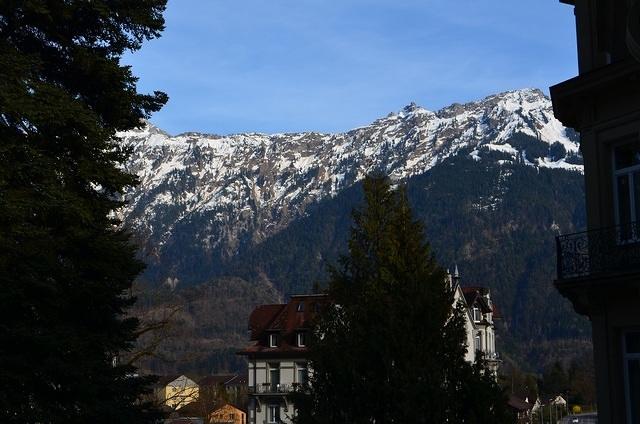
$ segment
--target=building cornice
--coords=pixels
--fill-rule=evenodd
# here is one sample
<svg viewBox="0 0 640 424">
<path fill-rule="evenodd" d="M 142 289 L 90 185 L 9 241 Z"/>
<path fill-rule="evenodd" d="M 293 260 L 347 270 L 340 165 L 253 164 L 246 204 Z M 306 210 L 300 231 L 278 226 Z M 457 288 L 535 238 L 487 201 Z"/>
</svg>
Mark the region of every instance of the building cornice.
<svg viewBox="0 0 640 424">
<path fill-rule="evenodd" d="M 575 77 L 550 87 L 550 92 L 553 102 L 554 115 L 566 126 L 573 128 L 579 131 L 595 124 L 597 120 L 602 119 L 594 108 L 598 108 L 598 103 L 606 102 L 609 97 L 616 97 L 617 93 L 621 91 L 630 95 L 636 95 L 636 93 L 630 93 L 628 88 L 640 85 L 640 63 L 632 59 L 629 59 L 605 66 Z"/>
</svg>

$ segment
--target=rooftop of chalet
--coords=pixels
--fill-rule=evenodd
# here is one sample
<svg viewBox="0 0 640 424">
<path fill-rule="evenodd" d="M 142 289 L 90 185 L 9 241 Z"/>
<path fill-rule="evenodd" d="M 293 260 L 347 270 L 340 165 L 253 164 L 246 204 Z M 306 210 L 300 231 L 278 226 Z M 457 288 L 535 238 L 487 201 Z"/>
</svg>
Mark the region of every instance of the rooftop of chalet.
<svg viewBox="0 0 640 424">
<path fill-rule="evenodd" d="M 263 305 L 256 307 L 249 318 L 250 341 L 256 342 L 239 353 L 246 355 L 261 353 L 269 354 L 292 353 L 304 354 L 308 348 L 297 346 L 297 333 L 310 329 L 312 321 L 320 310 L 328 301 L 326 295 L 322 294 L 315 295 L 293 295 L 287 304 L 281 304 Z M 279 338 L 276 347 L 269 347 L 268 337 L 272 334 L 277 334 Z"/>
<path fill-rule="evenodd" d="M 483 313 L 493 313 L 493 319 L 500 319 L 501 317 L 500 313 L 498 309 L 492 301 L 490 304 L 485 296 L 489 293 L 487 287 L 476 286 L 472 286 L 462 287 L 461 285 L 461 289 L 464 295 L 466 302 L 469 307 L 476 303 L 480 306 Z"/>
</svg>

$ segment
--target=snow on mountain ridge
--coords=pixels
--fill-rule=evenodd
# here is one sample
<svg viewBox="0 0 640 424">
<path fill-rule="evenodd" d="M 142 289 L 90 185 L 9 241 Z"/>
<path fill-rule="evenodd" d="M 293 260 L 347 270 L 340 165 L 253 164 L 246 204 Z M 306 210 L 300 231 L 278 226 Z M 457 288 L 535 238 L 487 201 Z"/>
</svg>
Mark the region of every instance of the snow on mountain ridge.
<svg viewBox="0 0 640 424">
<path fill-rule="evenodd" d="M 121 212 L 124 222 L 136 232 L 151 252 L 164 249 L 184 226 L 197 225 L 197 241 L 206 249 L 219 249 L 223 257 L 233 256 L 243 243 L 255 244 L 276 233 L 303 214 L 308 206 L 353 184 L 369 172 L 382 171 L 396 181 L 423 173 L 451 155 L 466 152 L 476 160 L 483 160 L 491 152 L 498 151 L 507 156 L 502 161 L 521 161 L 536 166 L 581 171 L 581 165 L 566 162 L 579 151 L 577 142 L 553 116 L 550 102 L 540 90 L 526 89 L 493 95 L 479 101 L 452 105 L 435 112 L 429 111 L 412 103 L 400 111 L 374 121 L 371 125 L 336 134 L 309 133 L 271 134 L 250 133 L 222 136 L 189 132 L 174 137 L 149 124 L 144 129 L 119 134 L 134 150 L 127 166 L 128 170 L 139 175 L 142 184 L 127 195 L 131 202 Z M 515 133 L 525 134 L 561 152 L 562 157 L 534 156 L 508 143 Z"/>
</svg>

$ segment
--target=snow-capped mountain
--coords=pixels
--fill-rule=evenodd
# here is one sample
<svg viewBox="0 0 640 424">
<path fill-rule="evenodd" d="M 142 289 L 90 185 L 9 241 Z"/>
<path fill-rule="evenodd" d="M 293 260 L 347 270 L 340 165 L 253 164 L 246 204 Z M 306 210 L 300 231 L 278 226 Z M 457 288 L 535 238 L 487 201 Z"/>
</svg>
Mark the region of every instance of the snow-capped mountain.
<svg viewBox="0 0 640 424">
<path fill-rule="evenodd" d="M 424 173 L 451 156 L 467 155 L 477 161 L 516 162 L 543 168 L 558 168 L 582 173 L 576 134 L 566 129 L 554 118 L 550 101 L 540 90 L 526 89 L 497 94 L 475 102 L 454 105 L 432 112 L 413 104 L 363 127 L 339 134 L 301 133 L 268 135 L 253 133 L 222 136 L 193 133 L 171 136 L 149 124 L 144 129 L 120 134 L 124 141 L 134 147 L 127 169 L 140 177 L 141 184 L 127 196 L 131 202 L 121 212 L 125 225 L 132 229 L 151 257 L 150 262 L 162 260 L 163 251 L 184 240 L 223 260 L 234 256 L 244 246 L 256 245 L 285 228 L 294 220 L 304 215 L 309 206 L 338 193 L 361 179 L 369 172 L 383 172 L 396 181 Z M 168 275 L 170 281 L 181 277 Z"/>
</svg>

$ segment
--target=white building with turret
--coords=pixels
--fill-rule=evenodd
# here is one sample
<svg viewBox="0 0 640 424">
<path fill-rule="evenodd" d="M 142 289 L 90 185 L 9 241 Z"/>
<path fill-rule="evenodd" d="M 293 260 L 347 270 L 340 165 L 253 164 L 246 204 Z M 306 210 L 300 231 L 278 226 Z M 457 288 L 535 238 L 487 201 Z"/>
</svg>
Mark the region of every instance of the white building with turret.
<svg viewBox="0 0 640 424">
<path fill-rule="evenodd" d="M 248 362 L 248 385 L 249 393 L 248 424 L 263 424 L 290 423 L 296 409 L 291 400 L 291 394 L 306 385 L 309 373 L 307 339 L 310 331 L 312 319 L 329 300 L 326 295 L 298 295 L 291 297 L 288 304 L 263 305 L 256 308 L 250 316 L 249 323 L 252 344 L 239 354 L 246 355 Z M 494 321 L 497 317 L 497 311 L 491 300 L 489 289 L 481 287 L 461 287 L 459 273 L 456 266 L 454 274 L 448 274 L 448 280 L 453 290 L 456 303 L 461 302 L 466 311 L 467 347 L 466 361 L 473 362 L 482 354 L 487 361 L 487 367 L 495 375 L 499 361 L 495 346 L 495 336 Z"/>
<path fill-rule="evenodd" d="M 460 302 L 464 305 L 466 313 L 465 325 L 467 336 L 467 347 L 466 360 L 473 363 L 481 356 L 486 360 L 487 368 L 496 375 L 499 362 L 499 356 L 496 350 L 496 343 L 495 320 L 502 318 L 492 301 L 489 288 L 477 286 L 462 286 L 457 265 L 453 274 L 448 273 L 447 277 L 454 292 L 455 303 Z"/>
</svg>

